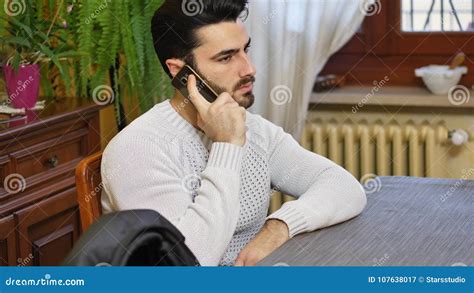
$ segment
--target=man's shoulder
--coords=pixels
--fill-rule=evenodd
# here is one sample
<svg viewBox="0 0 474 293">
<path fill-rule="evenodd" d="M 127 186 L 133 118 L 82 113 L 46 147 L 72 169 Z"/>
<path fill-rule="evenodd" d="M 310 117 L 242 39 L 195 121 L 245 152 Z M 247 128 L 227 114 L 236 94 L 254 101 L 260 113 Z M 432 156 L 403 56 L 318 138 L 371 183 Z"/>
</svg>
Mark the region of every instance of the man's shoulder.
<svg viewBox="0 0 474 293">
<path fill-rule="evenodd" d="M 109 155 L 112 153 L 117 153 L 130 154 L 134 152 L 153 151 L 168 152 L 176 142 L 177 137 L 176 132 L 173 132 L 167 120 L 162 118 L 157 115 L 156 111 L 152 108 L 134 120 L 114 137 L 112 139 L 104 150 L 104 155 Z"/>
<path fill-rule="evenodd" d="M 258 140 L 260 145 L 267 150 L 269 150 L 279 136 L 285 134 L 284 130 L 279 126 L 266 119 L 260 115 L 247 111 L 246 121 L 246 125 L 251 133 L 251 139 Z"/>
<path fill-rule="evenodd" d="M 271 139 L 273 135 L 277 134 L 281 132 L 284 132 L 282 128 L 263 117 L 259 114 L 252 113 L 248 111 L 247 110 L 246 123 L 247 127 L 252 130 L 257 132 L 262 135 L 267 136 Z"/>
</svg>

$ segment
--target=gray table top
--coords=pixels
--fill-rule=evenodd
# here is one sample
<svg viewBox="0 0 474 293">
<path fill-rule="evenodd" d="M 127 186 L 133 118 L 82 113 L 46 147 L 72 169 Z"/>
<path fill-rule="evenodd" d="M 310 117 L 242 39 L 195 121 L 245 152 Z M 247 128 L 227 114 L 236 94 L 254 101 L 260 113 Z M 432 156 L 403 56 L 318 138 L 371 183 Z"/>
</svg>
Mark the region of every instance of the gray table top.
<svg viewBox="0 0 474 293">
<path fill-rule="evenodd" d="M 268 266 L 276 265 L 285 266 L 441 266 L 474 266 L 474 234 L 473 226 L 474 204 L 474 180 L 421 178 L 413 177 L 376 177 L 375 182 L 378 188 L 374 191 L 373 186 L 366 186 L 368 203 L 362 214 L 346 222 L 316 231 L 295 236 L 263 260 L 257 265 Z"/>
</svg>

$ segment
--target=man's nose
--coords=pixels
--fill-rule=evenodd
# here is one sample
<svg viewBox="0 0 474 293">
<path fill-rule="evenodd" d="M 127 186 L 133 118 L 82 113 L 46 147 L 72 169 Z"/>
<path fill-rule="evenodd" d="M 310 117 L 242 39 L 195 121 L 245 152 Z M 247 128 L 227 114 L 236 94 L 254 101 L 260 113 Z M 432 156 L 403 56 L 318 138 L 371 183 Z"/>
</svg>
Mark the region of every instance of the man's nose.
<svg viewBox="0 0 474 293">
<path fill-rule="evenodd" d="M 244 54 L 242 67 L 240 73 L 240 77 L 242 78 L 248 76 L 255 76 L 256 72 L 256 69 L 250 58 L 247 54 Z"/>
</svg>

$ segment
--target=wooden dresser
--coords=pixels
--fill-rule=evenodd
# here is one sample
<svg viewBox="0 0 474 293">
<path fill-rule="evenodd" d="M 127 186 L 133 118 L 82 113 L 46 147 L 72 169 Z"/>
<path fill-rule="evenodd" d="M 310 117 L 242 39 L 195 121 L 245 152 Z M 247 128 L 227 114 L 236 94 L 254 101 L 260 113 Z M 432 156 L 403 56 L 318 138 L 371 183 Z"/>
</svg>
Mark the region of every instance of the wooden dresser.
<svg viewBox="0 0 474 293">
<path fill-rule="evenodd" d="M 75 184 L 74 170 L 79 161 L 85 157 L 100 150 L 99 111 L 101 107 L 93 104 L 64 99 L 66 100 L 50 102 L 43 110 L 28 113 L 28 120 L 9 124 L 0 124 L 0 265 L 19 266 L 42 265 L 59 265 L 70 250 L 80 234 L 80 223 Z"/>
</svg>

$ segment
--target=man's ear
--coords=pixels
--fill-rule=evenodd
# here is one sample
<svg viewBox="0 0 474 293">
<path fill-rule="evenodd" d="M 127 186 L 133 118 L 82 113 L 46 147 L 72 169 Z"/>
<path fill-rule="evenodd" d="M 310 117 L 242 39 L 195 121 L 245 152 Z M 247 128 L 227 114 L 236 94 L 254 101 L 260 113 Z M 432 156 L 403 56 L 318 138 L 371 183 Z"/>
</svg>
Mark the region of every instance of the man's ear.
<svg viewBox="0 0 474 293">
<path fill-rule="evenodd" d="M 165 62 L 172 76 L 175 77 L 176 74 L 184 67 L 185 63 L 183 60 L 175 58 L 170 58 L 172 59 L 167 59 Z"/>
</svg>

